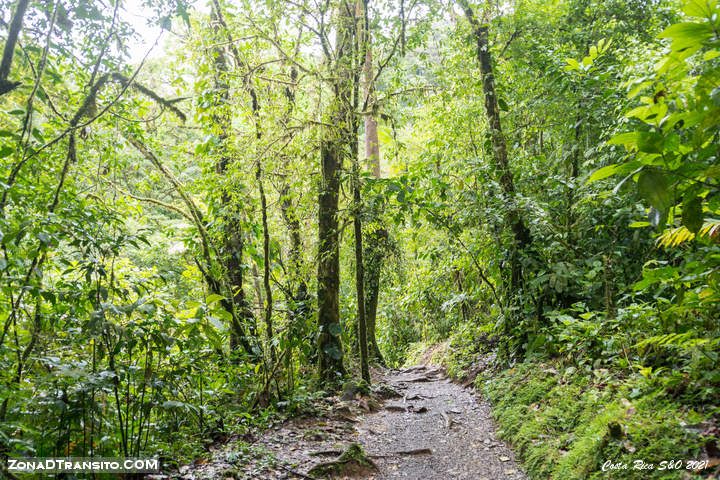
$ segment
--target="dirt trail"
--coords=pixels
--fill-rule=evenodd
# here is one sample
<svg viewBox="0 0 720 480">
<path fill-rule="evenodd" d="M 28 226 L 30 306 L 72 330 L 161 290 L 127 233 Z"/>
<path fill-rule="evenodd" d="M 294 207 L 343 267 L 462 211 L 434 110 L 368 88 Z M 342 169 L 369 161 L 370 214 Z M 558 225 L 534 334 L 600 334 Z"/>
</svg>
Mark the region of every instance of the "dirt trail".
<svg viewBox="0 0 720 480">
<path fill-rule="evenodd" d="M 403 398 L 388 400 L 383 410 L 369 416 L 358 426 L 360 443 L 370 452 L 383 453 L 429 449 L 432 453 L 424 455 L 401 455 L 378 458 L 376 462 L 380 468 L 380 474 L 374 477 L 380 479 L 406 478 L 411 479 L 522 479 L 526 478 L 514 460 L 514 455 L 494 434 L 495 427 L 490 415 L 490 406 L 467 390 L 436 373 L 420 368 L 387 376 L 386 381 L 403 393 Z M 392 407 L 407 408 L 405 412 Z"/>
<path fill-rule="evenodd" d="M 359 443 L 378 468 L 374 473 L 367 471 L 352 477 L 341 474 L 329 478 L 358 478 L 370 480 L 395 479 L 422 480 L 523 480 L 527 478 L 515 461 L 512 451 L 495 436 L 489 405 L 467 390 L 445 378 L 438 368 L 420 366 L 400 371 L 375 372 L 375 398 L 386 397 L 385 401 L 345 394 L 345 400 L 333 405 L 319 418 L 294 419 L 264 434 L 253 446 L 255 454 L 239 462 L 237 452 L 231 443 L 213 452 L 213 459 L 205 464 L 181 469 L 179 477 L 184 480 L 215 479 L 302 479 L 315 478 L 307 473 L 315 464 L 331 461 L 353 443 Z"/>
</svg>

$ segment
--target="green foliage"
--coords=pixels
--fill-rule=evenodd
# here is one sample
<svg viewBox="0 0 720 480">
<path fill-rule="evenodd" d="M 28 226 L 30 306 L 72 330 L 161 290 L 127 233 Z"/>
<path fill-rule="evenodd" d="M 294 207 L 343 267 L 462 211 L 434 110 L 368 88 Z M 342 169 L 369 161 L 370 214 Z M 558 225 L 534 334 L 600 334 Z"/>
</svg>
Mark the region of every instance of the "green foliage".
<svg viewBox="0 0 720 480">
<path fill-rule="evenodd" d="M 495 407 L 494 414 L 499 423 L 500 435 L 514 445 L 532 477 L 553 479 L 624 478 L 683 478 L 685 467 L 679 471 L 667 468 L 667 462 L 677 459 L 694 459 L 700 452 L 705 441 L 695 432 L 677 421 L 695 422 L 694 414 L 684 403 L 670 400 L 633 378 L 618 378 L 607 369 L 566 367 L 561 361 L 543 364 L 522 363 L 494 378 L 477 380 L 478 388 L 489 397 Z M 637 470 L 635 462 L 640 459 L 657 467 L 650 470 Z M 609 470 L 607 463 L 628 465 L 627 469 Z M 663 461 L 666 469 L 659 468 Z"/>
<path fill-rule="evenodd" d="M 601 462 L 694 455 L 714 440 L 712 430 L 692 432 L 679 422 L 717 424 L 720 294 L 718 126 L 720 122 L 720 13 L 717 1 L 668 2 L 569 0 L 512 2 L 486 15 L 501 127 L 508 152 L 507 172 L 498 162 L 484 101 L 475 40 L 465 19 L 444 21 L 445 4 L 423 0 L 401 15 L 396 1 L 372 5 L 368 16 L 377 101 L 364 101 L 363 58 L 348 59 L 353 75 L 337 75 L 334 53 L 336 2 L 311 6 L 282 1 L 213 3 L 211 17 L 181 1 L 147 0 L 152 23 L 174 33 L 162 55 L 138 62 L 132 23 L 94 2 L 56 3 L 58 16 L 32 1 L 8 77 L 22 83 L 0 99 L 0 455 L 162 454 L 180 460 L 201 454 L 210 442 L 271 424 L 281 414 L 312 412 L 327 385 L 310 382 L 322 355 L 352 364 L 358 311 L 349 220 L 356 216 L 363 222 L 365 280 L 378 278 L 377 339 L 386 363 L 395 366 L 423 357 L 425 346 L 440 344 L 434 353 L 456 378 L 478 369 L 479 357 L 491 355 L 499 376 L 477 384 L 495 404 L 499 423 L 536 478 L 602 478 Z M 342 142 L 338 223 L 340 270 L 338 320 L 317 328 L 316 293 L 332 286 L 313 278 L 318 266 L 318 199 L 322 152 Z M 360 163 L 365 117 L 377 120 L 382 161 L 380 178 L 361 172 L 361 203 L 348 198 L 352 164 Z M 342 102 L 355 102 L 343 121 L 328 120 Z M 340 341 L 319 352 L 315 345 L 325 333 Z M 528 245 L 518 245 L 519 224 L 528 229 Z M 13 8 L 5 1 L 0 16 L 9 18 Z M 653 471 L 648 478 L 672 477 L 670 472 Z M 522 282 L 512 282 L 518 264 Z"/>
</svg>

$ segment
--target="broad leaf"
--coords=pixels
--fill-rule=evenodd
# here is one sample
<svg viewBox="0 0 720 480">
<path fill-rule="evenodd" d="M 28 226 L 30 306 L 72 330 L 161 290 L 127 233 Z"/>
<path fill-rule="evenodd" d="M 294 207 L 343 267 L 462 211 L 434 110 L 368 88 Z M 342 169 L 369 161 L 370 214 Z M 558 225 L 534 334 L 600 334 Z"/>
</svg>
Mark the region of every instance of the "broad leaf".
<svg viewBox="0 0 720 480">
<path fill-rule="evenodd" d="M 667 210 L 671 205 L 673 198 L 665 175 L 659 171 L 653 170 L 643 170 L 640 174 L 638 180 L 638 189 L 641 196 L 647 200 L 650 205 L 663 212 Z"/>
</svg>

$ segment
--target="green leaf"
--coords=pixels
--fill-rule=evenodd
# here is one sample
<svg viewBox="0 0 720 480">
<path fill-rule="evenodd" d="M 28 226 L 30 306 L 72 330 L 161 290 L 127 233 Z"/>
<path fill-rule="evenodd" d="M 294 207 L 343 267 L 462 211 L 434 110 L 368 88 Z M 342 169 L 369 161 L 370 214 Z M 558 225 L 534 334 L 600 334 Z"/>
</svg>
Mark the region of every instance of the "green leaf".
<svg viewBox="0 0 720 480">
<path fill-rule="evenodd" d="M 221 319 L 227 321 L 225 322 L 230 322 L 232 319 L 232 314 L 229 312 L 223 309 L 216 309 L 212 312 Z"/>
<path fill-rule="evenodd" d="M 566 71 L 576 70 L 580 70 L 581 68 L 580 63 L 576 60 L 572 58 L 566 58 L 565 60 L 568 65 L 565 68 Z"/>
<path fill-rule="evenodd" d="M 42 134 L 39 129 L 35 128 L 33 128 L 31 134 L 32 132 L 32 136 L 39 142 L 44 142 L 44 138 L 42 135 Z"/>
<path fill-rule="evenodd" d="M 37 238 L 44 244 L 49 244 L 51 241 L 51 239 L 47 232 L 42 231 L 37 234 Z"/>
<path fill-rule="evenodd" d="M 608 144 L 623 145 L 627 150 L 631 150 L 637 146 L 638 136 L 640 132 L 628 132 L 613 136 L 608 142 Z"/>
<path fill-rule="evenodd" d="M 653 153 L 662 153 L 665 142 L 665 138 L 661 135 L 655 132 L 638 132 L 637 139 L 637 147 L 640 152 Z"/>
<path fill-rule="evenodd" d="M 697 234 L 702 227 L 704 222 L 703 215 L 702 202 L 700 198 L 695 196 L 689 199 L 688 199 L 683 202 L 682 223 L 690 232 Z"/>
<path fill-rule="evenodd" d="M 329 325 L 328 329 L 330 334 L 334 336 L 338 336 L 342 333 L 343 329 L 341 325 L 337 323 L 333 323 Z"/>
<path fill-rule="evenodd" d="M 601 180 L 616 174 L 620 171 L 623 164 L 613 164 L 598 169 L 593 172 L 587 182 L 588 184 L 596 181 Z"/>
<path fill-rule="evenodd" d="M 691 17 L 697 17 L 710 18 L 713 12 L 709 5 L 707 0 L 690 0 L 685 3 L 682 9 L 685 14 Z"/>
<path fill-rule="evenodd" d="M 699 45 L 713 35 L 712 25 L 705 23 L 684 22 L 668 26 L 658 37 L 661 38 L 673 38 L 671 49 L 675 51 L 679 51 L 690 47 Z"/>
<path fill-rule="evenodd" d="M 671 205 L 673 199 L 666 177 L 663 173 L 655 170 L 643 170 L 640 174 L 638 180 L 638 189 L 641 196 L 647 200 L 650 205 L 661 211 L 666 211 Z"/>
<path fill-rule="evenodd" d="M 160 18 L 158 22 L 160 27 L 164 30 L 170 31 L 171 29 L 172 23 L 170 15 Z"/>
<path fill-rule="evenodd" d="M 3 145 L 0 149 L 0 158 L 4 158 L 8 156 L 13 153 L 14 149 L 11 147 L 7 145 Z"/>
<path fill-rule="evenodd" d="M 221 295 L 215 294 L 211 294 L 206 298 L 206 302 L 209 306 L 210 305 L 219 301 L 225 298 Z"/>
</svg>

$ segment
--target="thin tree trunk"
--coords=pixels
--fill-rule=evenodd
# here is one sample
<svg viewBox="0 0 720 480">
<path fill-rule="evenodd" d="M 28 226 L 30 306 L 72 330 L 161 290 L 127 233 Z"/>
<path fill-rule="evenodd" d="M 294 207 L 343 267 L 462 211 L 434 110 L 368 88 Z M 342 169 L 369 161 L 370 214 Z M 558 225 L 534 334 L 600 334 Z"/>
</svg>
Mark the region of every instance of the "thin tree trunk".
<svg viewBox="0 0 720 480">
<path fill-rule="evenodd" d="M 248 354 L 253 354 L 246 332 L 246 324 L 253 315 L 246 301 L 243 282 L 244 276 L 242 258 L 244 245 L 238 209 L 233 203 L 230 193 L 227 188 L 223 188 L 221 195 L 221 200 L 224 210 L 231 210 L 224 213 L 224 253 L 226 274 L 232 294 L 231 304 L 225 304 L 232 315 L 230 342 L 230 350 L 234 350 L 241 344 Z M 221 129 L 219 137 L 221 146 L 220 158 L 216 165 L 216 170 L 219 175 L 223 176 L 227 171 L 230 161 L 226 146 L 231 121 L 229 112 L 225 110 L 229 99 L 229 86 L 227 82 L 228 69 L 227 60 L 220 46 L 216 46 L 213 50 L 213 61 L 216 69 L 215 82 L 218 99 L 217 106 L 223 110 L 215 115 L 215 120 Z M 225 27 L 221 12 L 215 4 L 211 10 L 211 18 L 215 21 L 214 34 L 219 32 L 219 23 Z"/>
<path fill-rule="evenodd" d="M 377 345 L 376 330 L 376 321 L 380 282 L 385 254 L 384 244 L 388 232 L 381 226 L 367 235 L 368 248 L 364 250 L 364 271 L 366 290 L 365 305 L 368 351 L 369 357 L 382 365 L 386 364 Z M 364 117 L 365 133 L 365 155 L 374 177 L 377 179 L 381 178 L 381 162 L 378 131 L 378 124 L 375 112 L 377 100 L 374 79 L 372 45 L 369 29 L 369 22 L 367 8 L 365 8 L 365 27 L 362 32 L 364 36 L 365 52 L 363 71 L 363 93 L 365 106 L 364 110 L 369 111 Z M 377 212 L 375 221 L 380 222 L 380 217 L 383 212 Z"/>
<path fill-rule="evenodd" d="M 359 118 L 354 114 L 352 118 L 353 136 L 352 152 L 353 170 L 353 215 L 356 276 L 356 293 L 358 309 L 358 338 L 360 358 L 361 374 L 362 379 L 369 384 L 371 381 L 368 362 L 368 349 L 364 284 L 363 248 L 362 243 L 362 208 L 359 153 L 357 137 L 359 132 Z M 367 63 L 367 47 L 368 41 L 367 26 L 367 0 L 358 0 L 356 8 L 357 27 L 356 34 L 357 41 L 354 45 L 358 48 L 357 56 L 365 67 Z M 359 86 L 361 72 L 358 70 L 354 77 L 353 88 L 353 110 L 357 112 L 359 105 Z"/>
<path fill-rule="evenodd" d="M 356 270 L 356 284 L 358 311 L 358 332 L 360 355 L 361 375 L 363 380 L 369 383 L 371 382 L 368 364 L 368 347 L 365 305 L 364 284 L 363 259 L 361 209 L 360 181 L 359 176 L 359 168 L 355 168 L 355 175 L 353 192 L 354 206 L 355 210 L 354 215 L 355 254 Z"/>
<path fill-rule="evenodd" d="M 270 357 L 273 364 L 276 356 L 274 344 L 272 343 L 274 334 L 273 329 L 272 317 L 273 307 L 273 299 L 270 281 L 270 238 L 267 219 L 267 202 L 263 184 L 261 163 L 258 158 L 256 176 L 261 202 L 262 217 L 263 237 L 263 256 L 264 260 L 263 271 L 263 281 L 265 296 L 265 317 L 266 331 L 270 346 Z"/>
<path fill-rule="evenodd" d="M 482 78 L 485 108 L 490 128 L 493 157 L 496 167 L 500 172 L 500 184 L 504 195 L 510 203 L 507 219 L 513 233 L 515 245 L 511 253 L 511 271 L 510 292 L 517 292 L 522 288 L 523 276 L 520 254 L 532 241 L 531 235 L 515 203 L 516 199 L 516 193 L 513 176 L 508 163 L 507 146 L 501 123 L 488 39 L 488 25 L 481 25 L 466 0 L 458 0 L 472 28 L 477 46 L 477 56 Z"/>
<path fill-rule="evenodd" d="M 369 354 L 370 358 L 385 366 L 385 362 L 380 351 L 377 343 L 376 328 L 377 310 L 380 290 L 380 283 L 383 265 L 386 254 L 388 233 L 384 227 L 380 227 L 369 233 L 367 237 L 368 241 L 368 247 L 364 252 L 366 268 L 364 269 L 366 281 L 366 315 L 368 346 Z"/>
<path fill-rule="evenodd" d="M 366 55 L 364 65 L 364 92 L 365 102 L 371 113 L 365 115 L 364 121 L 365 127 L 365 150 L 366 158 L 372 170 L 374 178 L 381 178 L 380 161 L 380 155 L 378 129 L 378 123 L 374 113 L 377 98 L 375 90 L 372 54 L 372 50 L 369 36 L 369 32 L 366 32 L 367 37 L 366 44 Z"/>
<path fill-rule="evenodd" d="M 11 70 L 14 53 L 15 48 L 19 34 L 22 28 L 24 16 L 30 0 L 19 0 L 9 26 L 7 39 L 5 45 L 2 58 L 0 62 L 0 96 L 11 91 L 19 86 L 21 82 L 15 81 L 15 82 L 7 80 Z"/>
</svg>

